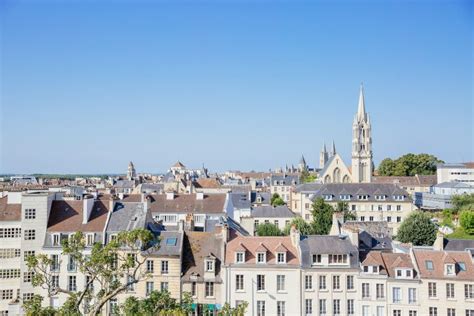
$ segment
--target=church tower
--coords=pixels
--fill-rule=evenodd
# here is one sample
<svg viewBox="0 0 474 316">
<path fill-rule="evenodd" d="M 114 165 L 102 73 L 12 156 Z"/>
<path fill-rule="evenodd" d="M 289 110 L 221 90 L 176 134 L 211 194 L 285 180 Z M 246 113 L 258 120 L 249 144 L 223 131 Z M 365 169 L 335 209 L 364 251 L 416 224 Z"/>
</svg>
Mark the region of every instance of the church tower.
<svg viewBox="0 0 474 316">
<path fill-rule="evenodd" d="M 329 158 L 328 153 L 326 149 L 326 145 L 324 144 L 323 148 L 320 154 L 320 160 L 319 165 L 320 169 L 323 169 L 326 164 L 327 163 Z"/>
<path fill-rule="evenodd" d="M 136 177 L 136 171 L 133 162 L 130 161 L 128 166 L 127 173 L 127 179 L 130 180 L 134 180 Z"/>
<path fill-rule="evenodd" d="M 358 110 L 354 118 L 353 125 L 352 154 L 352 183 L 367 183 L 371 182 L 372 170 L 372 164 L 373 166 L 372 157 L 373 157 L 372 150 L 371 125 L 369 116 L 365 110 L 365 106 L 363 86 L 361 84 L 359 97 Z"/>
</svg>

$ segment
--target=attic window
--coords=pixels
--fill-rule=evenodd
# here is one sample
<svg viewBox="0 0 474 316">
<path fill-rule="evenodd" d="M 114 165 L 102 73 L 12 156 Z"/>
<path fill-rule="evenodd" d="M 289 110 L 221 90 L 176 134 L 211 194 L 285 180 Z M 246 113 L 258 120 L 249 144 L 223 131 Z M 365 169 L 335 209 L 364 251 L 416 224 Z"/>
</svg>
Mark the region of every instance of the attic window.
<svg viewBox="0 0 474 316">
<path fill-rule="evenodd" d="M 243 252 L 238 252 L 236 253 L 235 262 L 238 263 L 244 263 L 245 259 L 245 253 Z"/>
<path fill-rule="evenodd" d="M 461 271 L 466 271 L 466 266 L 464 262 L 460 262 L 458 263 L 460 270 Z"/>
<path fill-rule="evenodd" d="M 277 255 L 277 262 L 278 264 L 282 264 L 286 263 L 286 253 L 284 252 L 278 252 Z"/>
<path fill-rule="evenodd" d="M 171 238 L 167 238 L 166 241 L 166 246 L 176 246 L 177 242 L 177 238 L 173 237 Z"/>
<path fill-rule="evenodd" d="M 433 267 L 433 262 L 430 260 L 426 260 L 425 262 L 425 266 L 427 270 L 431 270 L 435 269 Z"/>
<path fill-rule="evenodd" d="M 445 275 L 450 276 L 456 275 L 455 274 L 455 265 L 453 264 L 445 264 Z"/>
<path fill-rule="evenodd" d="M 55 246 L 59 246 L 60 244 L 60 234 L 55 233 L 55 234 L 52 235 L 52 245 Z"/>
<path fill-rule="evenodd" d="M 266 263 L 266 253 L 264 252 L 258 252 L 257 255 L 257 263 L 261 264 L 262 263 Z"/>
</svg>

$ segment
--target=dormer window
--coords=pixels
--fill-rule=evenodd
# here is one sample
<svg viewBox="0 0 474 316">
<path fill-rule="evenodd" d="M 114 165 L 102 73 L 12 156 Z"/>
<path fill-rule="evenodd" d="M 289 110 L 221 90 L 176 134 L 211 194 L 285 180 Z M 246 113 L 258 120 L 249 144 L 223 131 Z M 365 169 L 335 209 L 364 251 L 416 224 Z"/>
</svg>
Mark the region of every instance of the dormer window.
<svg viewBox="0 0 474 316">
<path fill-rule="evenodd" d="M 372 272 L 374 273 L 378 273 L 379 269 L 379 267 L 377 266 L 372 266 Z"/>
<path fill-rule="evenodd" d="M 460 271 L 466 271 L 466 266 L 464 262 L 460 262 L 458 263 Z"/>
<path fill-rule="evenodd" d="M 358 199 L 361 200 L 368 200 L 368 195 L 358 195 Z"/>
<path fill-rule="evenodd" d="M 386 198 L 386 196 L 384 195 L 376 195 L 375 198 L 377 200 L 385 200 Z"/>
<path fill-rule="evenodd" d="M 284 252 L 278 252 L 277 255 L 277 262 L 278 264 L 282 264 L 286 263 L 286 253 Z"/>
<path fill-rule="evenodd" d="M 453 264 L 445 264 L 445 275 L 450 276 L 454 276 L 455 274 L 455 265 Z"/>
<path fill-rule="evenodd" d="M 244 263 L 245 261 L 245 253 L 243 252 L 236 252 L 235 263 Z"/>
<path fill-rule="evenodd" d="M 322 196 L 324 197 L 324 200 L 328 201 L 332 200 L 333 196 L 329 194 L 327 195 Z"/>
<path fill-rule="evenodd" d="M 339 254 L 335 255 L 331 254 L 329 256 L 329 264 L 346 264 L 347 262 L 347 255 L 345 254 L 343 255 Z"/>
<path fill-rule="evenodd" d="M 345 200 L 346 201 L 350 200 L 350 195 L 340 195 L 340 200 Z"/>
<path fill-rule="evenodd" d="M 112 242 L 116 240 L 117 238 L 117 234 L 111 234 L 110 237 L 110 242 Z"/>
<path fill-rule="evenodd" d="M 214 270 L 214 261 L 212 260 L 205 260 L 205 266 L 206 272 L 213 272 Z"/>
<path fill-rule="evenodd" d="M 256 201 L 257 199 L 257 203 L 261 203 L 262 201 L 262 199 L 260 195 L 258 195 Z"/>
<path fill-rule="evenodd" d="M 52 245 L 55 246 L 60 246 L 60 234 L 58 233 L 56 233 L 52 235 Z"/>
<path fill-rule="evenodd" d="M 411 278 L 412 276 L 412 270 L 408 269 L 407 271 L 406 269 L 406 276 L 407 278 Z"/>
<path fill-rule="evenodd" d="M 312 263 L 315 264 L 321 264 L 322 262 L 322 258 L 321 254 L 313 254 L 312 259 Z"/>
<path fill-rule="evenodd" d="M 261 264 L 266 263 L 266 253 L 264 252 L 258 252 L 257 255 L 257 263 Z"/>
</svg>

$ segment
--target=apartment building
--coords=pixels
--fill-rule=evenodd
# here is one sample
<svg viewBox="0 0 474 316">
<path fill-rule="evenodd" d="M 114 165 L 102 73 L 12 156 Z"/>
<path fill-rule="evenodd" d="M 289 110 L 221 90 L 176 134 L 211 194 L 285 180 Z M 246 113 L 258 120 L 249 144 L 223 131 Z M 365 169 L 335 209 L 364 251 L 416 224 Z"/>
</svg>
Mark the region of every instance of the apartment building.
<svg viewBox="0 0 474 316">
<path fill-rule="evenodd" d="M 245 217 L 241 217 L 240 222 L 241 226 L 245 229 L 252 235 L 256 235 L 256 230 L 258 225 L 263 224 L 270 223 L 275 225 L 281 230 L 285 229 L 286 225 L 288 225 L 295 216 L 295 215 L 286 205 L 278 206 L 273 206 L 267 205 L 265 206 L 258 206 L 252 209 L 250 215 Z"/>
<path fill-rule="evenodd" d="M 300 184 L 299 175 L 293 175 L 284 174 L 280 175 L 272 175 L 270 178 L 270 192 L 272 195 L 276 193 L 286 202 L 289 202 L 292 188 Z"/>
<path fill-rule="evenodd" d="M 300 236 L 297 230 L 293 229 L 290 236 L 278 237 L 265 237 L 243 236 L 235 231 L 231 230 L 225 253 L 224 278 L 225 289 L 223 301 L 228 302 L 234 307 L 245 301 L 249 303 L 246 315 L 255 315 L 259 316 L 272 315 L 282 316 L 287 315 L 300 315 L 301 311 L 300 297 L 301 279 L 300 269 L 301 259 L 299 252 L 299 246 Z"/>
</svg>

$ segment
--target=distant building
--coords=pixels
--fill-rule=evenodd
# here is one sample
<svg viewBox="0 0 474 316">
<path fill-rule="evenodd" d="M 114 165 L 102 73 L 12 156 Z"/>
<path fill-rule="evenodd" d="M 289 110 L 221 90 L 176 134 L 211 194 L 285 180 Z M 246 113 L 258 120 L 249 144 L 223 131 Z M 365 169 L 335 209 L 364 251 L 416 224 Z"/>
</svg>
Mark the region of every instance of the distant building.
<svg viewBox="0 0 474 316">
<path fill-rule="evenodd" d="M 270 192 L 272 195 L 276 193 L 287 203 L 290 199 L 290 193 L 293 187 L 299 184 L 300 180 L 298 175 L 291 175 L 284 174 L 280 175 L 272 175 L 270 178 Z"/>
<path fill-rule="evenodd" d="M 452 182 L 459 182 L 467 184 L 471 184 L 474 185 L 474 162 L 465 162 L 467 163 L 449 164 L 439 164 L 437 167 L 437 183 Z"/>
<path fill-rule="evenodd" d="M 277 226 L 281 230 L 285 229 L 285 228 L 291 221 L 296 215 L 285 205 L 279 206 L 275 206 L 267 205 L 265 206 L 258 206 L 252 209 L 249 216 L 241 217 L 240 222 L 243 228 L 247 230 L 251 235 L 256 235 L 256 229 L 259 224 L 271 223 Z"/>
</svg>

